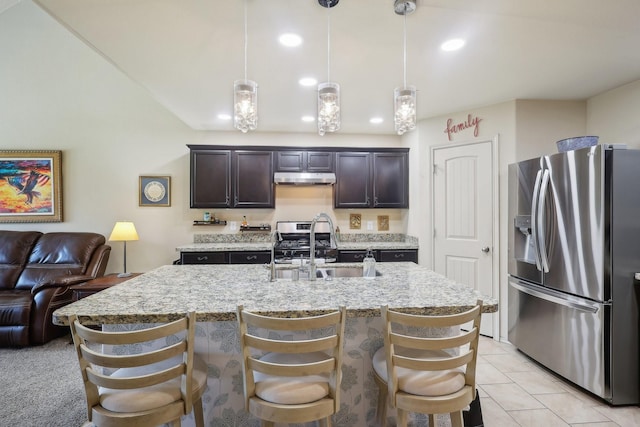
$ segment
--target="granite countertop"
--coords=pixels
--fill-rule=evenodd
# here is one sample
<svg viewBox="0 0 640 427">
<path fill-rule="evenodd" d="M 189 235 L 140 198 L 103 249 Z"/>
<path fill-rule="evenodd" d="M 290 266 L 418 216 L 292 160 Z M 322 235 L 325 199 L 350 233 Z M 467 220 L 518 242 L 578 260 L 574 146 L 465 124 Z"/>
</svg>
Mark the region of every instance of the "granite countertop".
<svg viewBox="0 0 640 427">
<path fill-rule="evenodd" d="M 194 242 L 176 247 L 177 252 L 210 252 L 233 251 L 270 251 L 272 246 L 270 234 L 260 233 L 252 234 L 195 234 Z M 414 237 L 395 233 L 363 233 L 359 234 L 353 233 L 343 233 L 336 243 L 339 250 L 365 250 L 369 248 L 388 250 L 404 250 L 419 249 L 418 239 Z"/>
<path fill-rule="evenodd" d="M 196 311 L 198 321 L 222 321 L 235 320 L 236 305 L 242 304 L 249 310 L 275 315 L 290 316 L 317 314 L 332 310 L 341 305 L 346 305 L 350 317 L 375 317 L 380 315 L 380 305 L 385 305 L 408 312 L 430 314 L 451 314 L 471 308 L 479 298 L 484 301 L 483 312 L 496 312 L 498 308 L 497 300 L 482 295 L 470 288 L 452 281 L 439 274 L 413 263 L 401 262 L 397 263 L 378 263 L 376 267 L 381 275 L 371 280 L 360 277 L 336 278 L 330 281 L 319 279 L 315 281 L 282 279 L 271 282 L 269 269 L 262 265 L 165 265 L 56 310 L 53 315 L 53 322 L 60 325 L 68 324 L 68 316 L 75 313 L 85 324 L 152 323 L 172 321 L 191 310 Z M 327 267 L 359 267 L 362 265 L 335 263 Z M 295 268 L 278 266 L 278 270 Z"/>
</svg>

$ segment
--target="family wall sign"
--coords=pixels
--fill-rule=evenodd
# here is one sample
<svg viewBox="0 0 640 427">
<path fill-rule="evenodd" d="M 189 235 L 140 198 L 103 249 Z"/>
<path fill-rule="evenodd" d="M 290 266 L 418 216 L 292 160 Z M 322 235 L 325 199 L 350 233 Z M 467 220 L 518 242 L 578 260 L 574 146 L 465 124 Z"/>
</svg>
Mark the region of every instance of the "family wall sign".
<svg viewBox="0 0 640 427">
<path fill-rule="evenodd" d="M 475 117 L 471 114 L 468 114 L 466 120 L 459 122 L 455 123 L 453 119 L 449 118 L 446 123 L 446 127 L 444 133 L 448 135 L 448 140 L 451 141 L 452 139 L 452 135 L 455 134 L 460 133 L 468 129 L 473 129 L 473 133 L 474 137 L 478 137 L 479 133 L 479 123 L 483 120 L 479 117 Z"/>
</svg>

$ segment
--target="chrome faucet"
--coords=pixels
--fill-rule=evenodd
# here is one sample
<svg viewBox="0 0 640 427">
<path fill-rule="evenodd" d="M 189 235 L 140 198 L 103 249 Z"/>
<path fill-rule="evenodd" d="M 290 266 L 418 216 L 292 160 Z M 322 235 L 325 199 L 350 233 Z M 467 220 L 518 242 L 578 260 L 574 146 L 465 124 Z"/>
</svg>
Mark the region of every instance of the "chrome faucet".
<svg viewBox="0 0 640 427">
<path fill-rule="evenodd" d="M 330 244 L 333 248 L 335 244 L 335 231 L 333 223 L 331 218 L 328 214 L 324 213 L 318 213 L 313 219 L 310 226 L 310 245 L 309 278 L 310 281 L 316 281 L 316 273 L 317 269 L 315 261 L 315 246 L 316 242 L 315 237 L 315 229 L 317 221 L 322 218 L 326 219 L 329 224 L 330 230 Z"/>
<path fill-rule="evenodd" d="M 272 282 L 276 280 L 275 273 L 275 248 L 277 241 L 281 241 L 282 239 L 280 232 L 276 230 L 272 233 L 271 240 L 271 252 L 270 275 L 270 281 L 273 281 Z"/>
</svg>

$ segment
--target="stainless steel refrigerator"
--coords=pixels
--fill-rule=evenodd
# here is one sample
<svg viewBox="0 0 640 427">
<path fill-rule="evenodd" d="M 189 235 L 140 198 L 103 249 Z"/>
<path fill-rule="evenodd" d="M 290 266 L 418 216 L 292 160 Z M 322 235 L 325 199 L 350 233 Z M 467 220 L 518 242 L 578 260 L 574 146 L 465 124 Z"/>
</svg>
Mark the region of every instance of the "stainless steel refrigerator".
<svg viewBox="0 0 640 427">
<path fill-rule="evenodd" d="M 633 274 L 640 271 L 640 150 L 631 150 L 620 146 L 598 145 L 593 147 L 545 156 L 509 165 L 509 236 L 508 339 L 521 351 L 553 371 L 614 405 L 640 404 L 639 304 L 640 287 Z"/>
</svg>

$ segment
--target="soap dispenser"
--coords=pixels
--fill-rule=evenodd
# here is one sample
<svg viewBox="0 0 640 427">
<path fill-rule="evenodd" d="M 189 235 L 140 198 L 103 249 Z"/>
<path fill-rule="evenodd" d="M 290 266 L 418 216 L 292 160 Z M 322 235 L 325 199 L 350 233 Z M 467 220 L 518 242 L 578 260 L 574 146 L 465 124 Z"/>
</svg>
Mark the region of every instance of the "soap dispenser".
<svg viewBox="0 0 640 427">
<path fill-rule="evenodd" d="M 369 279 L 375 278 L 376 274 L 376 261 L 371 249 L 368 249 L 366 255 L 363 259 L 363 277 Z"/>
</svg>

